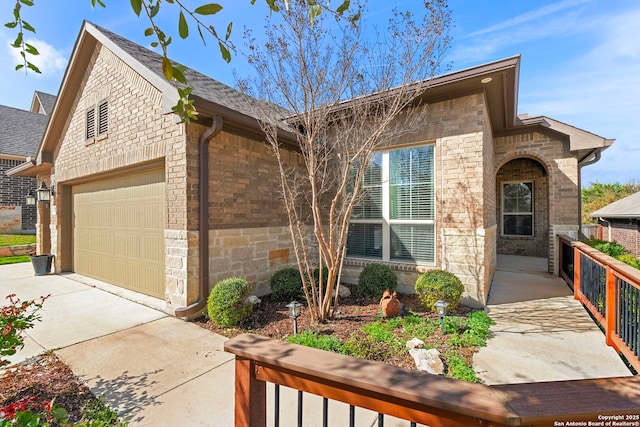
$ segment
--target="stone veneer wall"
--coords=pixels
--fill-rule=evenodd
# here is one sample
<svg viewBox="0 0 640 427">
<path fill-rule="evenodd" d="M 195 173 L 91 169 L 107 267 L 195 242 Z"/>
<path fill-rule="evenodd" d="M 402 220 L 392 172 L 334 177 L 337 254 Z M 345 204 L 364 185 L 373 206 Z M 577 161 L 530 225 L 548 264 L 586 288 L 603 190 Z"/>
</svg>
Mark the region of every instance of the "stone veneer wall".
<svg viewBox="0 0 640 427">
<path fill-rule="evenodd" d="M 228 277 L 235 276 L 245 278 L 253 288 L 256 295 L 262 295 L 270 293 L 270 278 L 278 270 L 288 267 L 296 267 L 296 261 L 291 241 L 291 236 L 287 226 L 280 227 L 269 227 L 209 230 L 209 244 L 210 256 L 209 261 L 210 289 L 218 282 Z"/>
</svg>

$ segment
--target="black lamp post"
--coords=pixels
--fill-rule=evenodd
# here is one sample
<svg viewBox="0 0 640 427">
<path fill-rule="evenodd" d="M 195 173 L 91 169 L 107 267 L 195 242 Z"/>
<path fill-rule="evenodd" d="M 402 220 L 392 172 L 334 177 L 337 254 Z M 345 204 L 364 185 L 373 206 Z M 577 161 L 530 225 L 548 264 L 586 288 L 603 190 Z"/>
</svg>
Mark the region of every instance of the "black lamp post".
<svg viewBox="0 0 640 427">
<path fill-rule="evenodd" d="M 297 319 L 300 315 L 302 304 L 296 301 L 293 301 L 286 306 L 289 310 L 289 317 L 293 319 L 294 336 L 296 333 L 297 335 Z"/>
<path fill-rule="evenodd" d="M 441 300 L 438 300 L 434 305 L 435 309 L 436 307 L 436 312 L 440 319 L 442 335 L 445 335 L 445 325 L 444 320 L 446 316 L 449 303 Z"/>
</svg>

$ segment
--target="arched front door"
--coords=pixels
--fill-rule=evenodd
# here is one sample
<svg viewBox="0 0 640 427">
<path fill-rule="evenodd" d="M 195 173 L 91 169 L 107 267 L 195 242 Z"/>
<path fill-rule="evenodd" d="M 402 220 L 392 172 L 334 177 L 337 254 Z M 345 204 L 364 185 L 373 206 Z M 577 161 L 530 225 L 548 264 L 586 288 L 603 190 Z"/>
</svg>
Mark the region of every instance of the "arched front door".
<svg viewBox="0 0 640 427">
<path fill-rule="evenodd" d="M 501 167 L 496 176 L 496 203 L 498 232 L 497 237 L 497 253 L 501 254 L 537 257 L 549 257 L 549 197 L 548 174 L 543 165 L 533 159 L 525 158 L 519 158 L 510 161 Z"/>
</svg>

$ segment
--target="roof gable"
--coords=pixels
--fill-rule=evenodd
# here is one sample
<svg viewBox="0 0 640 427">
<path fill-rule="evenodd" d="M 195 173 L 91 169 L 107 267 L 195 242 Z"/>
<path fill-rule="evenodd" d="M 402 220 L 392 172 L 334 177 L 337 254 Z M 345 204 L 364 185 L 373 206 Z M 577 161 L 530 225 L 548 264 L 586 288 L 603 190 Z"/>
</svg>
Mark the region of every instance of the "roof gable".
<svg viewBox="0 0 640 427">
<path fill-rule="evenodd" d="M 53 95 L 43 92 L 35 91 L 31 106 L 31 112 L 38 113 L 47 115 L 51 115 L 57 96 Z"/>
</svg>

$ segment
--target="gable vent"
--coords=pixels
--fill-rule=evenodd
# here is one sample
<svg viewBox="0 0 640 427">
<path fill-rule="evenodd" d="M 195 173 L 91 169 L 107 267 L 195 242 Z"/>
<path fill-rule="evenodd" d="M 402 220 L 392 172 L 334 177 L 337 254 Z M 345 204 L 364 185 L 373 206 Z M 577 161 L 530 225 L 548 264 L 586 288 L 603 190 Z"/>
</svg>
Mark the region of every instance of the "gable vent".
<svg viewBox="0 0 640 427">
<path fill-rule="evenodd" d="M 87 140 L 91 139 L 95 137 L 95 109 L 93 108 L 89 110 L 88 110 L 86 114 L 86 138 Z"/>
<path fill-rule="evenodd" d="M 108 133 L 108 103 L 109 102 L 105 101 L 98 105 L 98 135 L 102 135 Z"/>
</svg>

